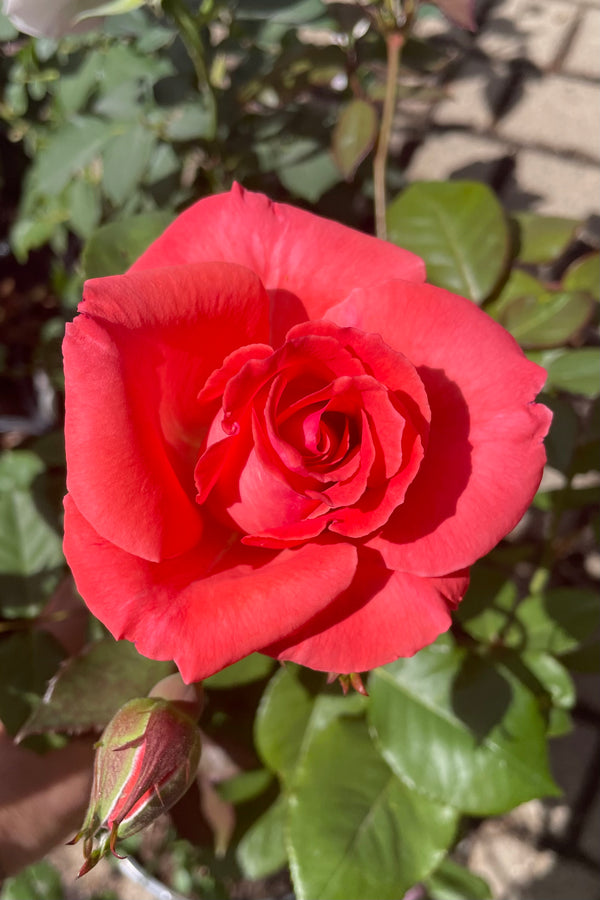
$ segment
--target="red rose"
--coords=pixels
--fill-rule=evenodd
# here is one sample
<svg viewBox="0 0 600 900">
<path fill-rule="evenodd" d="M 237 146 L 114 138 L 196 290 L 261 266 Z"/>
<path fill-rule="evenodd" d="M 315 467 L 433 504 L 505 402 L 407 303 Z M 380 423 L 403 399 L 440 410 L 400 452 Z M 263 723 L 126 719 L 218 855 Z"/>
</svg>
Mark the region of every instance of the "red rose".
<svg viewBox="0 0 600 900">
<path fill-rule="evenodd" d="M 145 656 L 174 659 L 186 680 L 198 680 L 256 650 L 316 668 L 343 673 L 361 671 L 416 652 L 450 626 L 450 614 L 467 589 L 467 567 L 491 549 L 519 520 L 537 488 L 545 458 L 542 442 L 551 418 L 547 408 L 532 403 L 546 374 L 526 359 L 511 336 L 470 301 L 424 283 L 424 264 L 407 251 L 236 187 L 230 193 L 202 200 L 178 218 L 125 275 L 88 281 L 78 317 L 65 338 L 67 480 L 65 552 L 89 608 L 119 638 L 131 639 Z"/>
</svg>

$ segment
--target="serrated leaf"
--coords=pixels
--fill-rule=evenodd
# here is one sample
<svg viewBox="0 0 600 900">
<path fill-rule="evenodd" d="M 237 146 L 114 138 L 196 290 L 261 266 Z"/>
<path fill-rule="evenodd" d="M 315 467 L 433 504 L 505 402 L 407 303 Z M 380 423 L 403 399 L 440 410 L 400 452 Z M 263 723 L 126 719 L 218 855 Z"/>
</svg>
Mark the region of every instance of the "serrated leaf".
<svg viewBox="0 0 600 900">
<path fill-rule="evenodd" d="M 578 417 L 571 404 L 566 399 L 554 396 L 544 395 L 540 400 L 551 409 L 553 416 L 550 430 L 545 440 L 545 444 L 548 460 L 548 464 L 562 472 L 566 472 L 571 464 L 580 429 Z"/>
<path fill-rule="evenodd" d="M 275 662 L 272 658 L 259 653 L 254 653 L 204 680 L 203 684 L 206 689 L 228 689 L 261 680 L 267 676 L 273 669 Z"/>
<path fill-rule="evenodd" d="M 31 630 L 4 636 L 0 641 L 0 718 L 8 733 L 14 736 L 27 718 L 36 707 L 47 686 L 48 681 L 53 677 L 64 656 L 61 647 L 51 635 L 42 631 Z"/>
<path fill-rule="evenodd" d="M 29 451 L 9 451 L 0 456 L 0 614 L 8 618 L 36 615 L 58 582 L 64 562 L 61 537 L 51 524 L 53 514 L 42 491 L 33 483 L 43 472 L 44 466 L 39 457 Z"/>
<path fill-rule="evenodd" d="M 65 123 L 53 132 L 46 145 L 38 154 L 30 170 L 30 188 L 40 195 L 56 195 L 66 187 L 72 177 L 90 163 L 114 134 L 114 124 L 89 116 L 78 116 Z"/>
<path fill-rule="evenodd" d="M 446 639 L 422 650 L 413 658 L 399 661 L 374 671 L 369 681 L 371 719 L 384 757 L 398 776 L 429 796 L 472 815 L 498 814 L 534 797 L 555 795 L 559 792 L 550 775 L 547 757 L 545 723 L 534 694 L 506 668 L 469 655 Z"/>
<path fill-rule="evenodd" d="M 491 294 L 505 271 L 509 249 L 509 233 L 502 208 L 492 191 L 481 183 L 466 182 L 417 182 L 411 185 L 392 202 L 387 211 L 388 239 L 420 256 L 426 263 L 429 282 L 481 303 Z"/>
<path fill-rule="evenodd" d="M 519 212 L 513 216 L 517 224 L 519 236 L 519 243 L 518 258 L 520 262 L 530 265 L 538 265 L 550 262 L 559 257 L 575 237 L 576 231 L 580 223 L 575 220 L 560 217 L 546 216 L 528 212 Z"/>
<path fill-rule="evenodd" d="M 129 267 L 165 229 L 175 219 L 173 214 L 161 211 L 134 216 L 121 221 L 105 225 L 96 230 L 84 247 L 82 261 L 86 277 L 91 278 L 124 273 Z"/>
<path fill-rule="evenodd" d="M 315 153 L 296 163 L 278 168 L 277 173 L 283 185 L 293 194 L 312 203 L 316 203 L 321 197 L 325 193 L 340 181 L 340 175 L 336 165 L 328 152 L 324 151 Z"/>
<path fill-rule="evenodd" d="M 339 718 L 312 734 L 299 770 L 290 799 L 289 824 L 286 837 L 295 891 L 300 900 L 346 900 L 349 896 L 396 900 L 412 885 L 426 877 L 437 864 L 454 835 L 457 812 L 436 803 L 417 793 L 397 778 L 379 755 L 371 740 L 364 720 Z"/>
<path fill-rule="evenodd" d="M 344 106 L 340 113 L 332 135 L 332 150 L 335 161 L 345 179 L 351 180 L 358 167 L 374 146 L 378 131 L 378 119 L 376 111 L 373 105 L 365 100 L 355 99 Z"/>
<path fill-rule="evenodd" d="M 198 97 L 195 101 L 178 106 L 170 113 L 165 125 L 165 136 L 171 141 L 186 141 L 200 139 L 211 140 L 215 137 L 216 129 L 216 112 L 214 107 L 208 99 Z"/>
<path fill-rule="evenodd" d="M 287 852 L 284 841 L 284 828 L 286 823 L 287 809 L 287 798 L 281 794 L 273 805 L 251 825 L 239 842 L 236 852 L 237 860 L 245 877 L 252 879 L 262 879 L 282 869 L 287 863 Z"/>
<path fill-rule="evenodd" d="M 103 174 L 102 189 L 111 202 L 116 206 L 123 204 L 126 199 L 138 186 L 148 165 L 157 140 L 154 134 L 140 123 L 132 123 L 124 132 L 113 137 L 106 145 L 103 152 Z"/>
<path fill-rule="evenodd" d="M 131 699 L 145 696 L 156 683 L 174 671 L 173 663 L 151 660 L 141 656 L 129 642 L 117 642 L 112 639 L 106 639 L 92 645 L 78 656 L 67 661 L 54 678 L 42 702 L 21 729 L 21 736 L 54 731 L 75 734 L 90 730 L 102 730 L 119 708 Z"/>
<path fill-rule="evenodd" d="M 467 632 L 477 640 L 489 644 L 494 643 L 509 621 L 517 604 L 518 592 L 516 584 L 501 570 L 493 568 L 483 561 L 473 567 L 468 591 L 455 614 Z"/>
</svg>

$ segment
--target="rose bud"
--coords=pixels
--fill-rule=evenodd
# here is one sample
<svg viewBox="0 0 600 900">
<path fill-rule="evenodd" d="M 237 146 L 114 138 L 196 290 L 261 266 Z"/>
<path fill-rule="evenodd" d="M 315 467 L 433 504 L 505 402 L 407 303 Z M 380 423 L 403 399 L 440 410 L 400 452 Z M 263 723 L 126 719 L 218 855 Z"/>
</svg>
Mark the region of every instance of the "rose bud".
<svg viewBox="0 0 600 900">
<path fill-rule="evenodd" d="M 84 863 L 78 876 L 88 873 L 109 850 L 115 855 L 116 840 L 137 833 L 174 805 L 190 787 L 195 777 L 201 750 L 199 729 L 193 719 L 172 703 L 158 698 L 143 698 L 130 701 L 119 710 L 107 726 L 97 746 L 91 798 L 83 826 L 70 843 L 74 844 L 83 838 Z"/>
</svg>

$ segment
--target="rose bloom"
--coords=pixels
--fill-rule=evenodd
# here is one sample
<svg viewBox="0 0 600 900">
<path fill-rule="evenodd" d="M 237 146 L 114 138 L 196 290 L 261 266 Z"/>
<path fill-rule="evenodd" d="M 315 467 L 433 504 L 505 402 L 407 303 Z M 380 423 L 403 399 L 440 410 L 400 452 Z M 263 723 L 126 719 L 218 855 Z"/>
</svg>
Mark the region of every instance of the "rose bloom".
<svg viewBox="0 0 600 900">
<path fill-rule="evenodd" d="M 472 302 L 426 283 L 423 261 L 405 250 L 235 186 L 232 192 L 204 199 L 182 214 L 124 275 L 88 280 L 78 318 L 68 327 L 65 342 L 67 479 L 65 551 L 80 591 L 93 613 L 119 638 L 129 639 L 148 657 L 175 660 L 185 680 L 199 680 L 254 651 L 336 673 L 362 671 L 414 653 L 445 631 L 468 585 L 468 566 L 487 552 L 518 522 L 537 488 L 545 458 L 542 440 L 551 421 L 548 409 L 533 402 L 546 373 L 527 359 L 511 336 Z"/>
</svg>

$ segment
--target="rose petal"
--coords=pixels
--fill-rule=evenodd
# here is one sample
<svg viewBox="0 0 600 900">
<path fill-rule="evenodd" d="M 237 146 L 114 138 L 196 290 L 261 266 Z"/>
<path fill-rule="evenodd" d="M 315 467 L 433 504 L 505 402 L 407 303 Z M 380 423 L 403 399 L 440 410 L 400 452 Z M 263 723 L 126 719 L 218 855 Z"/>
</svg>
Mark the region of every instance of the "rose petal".
<svg viewBox="0 0 600 900">
<path fill-rule="evenodd" d="M 359 562 L 355 579 L 347 591 L 304 627 L 289 641 L 283 641 L 266 647 L 261 651 L 281 660 L 290 660 L 314 669 L 339 673 L 360 672 L 388 663 L 400 657 L 411 656 L 445 632 L 451 624 L 450 611 L 462 598 L 468 586 L 468 573 L 460 572 L 441 578 L 422 578 L 402 572 L 393 572 L 386 570 L 377 554 L 362 551 L 359 555 Z"/>
<path fill-rule="evenodd" d="M 429 285 L 415 286 L 406 282 L 391 282 L 374 290 L 356 292 L 327 315 L 335 324 L 380 332 L 385 342 L 411 359 L 425 385 L 431 409 L 432 421 L 426 455 L 402 505 L 372 545 L 381 552 L 389 566 L 422 575 L 439 575 L 466 567 L 485 554 L 514 527 L 530 503 L 540 480 L 545 457 L 542 441 L 552 416 L 545 407 L 532 403 L 545 381 L 545 370 L 528 361 L 512 337 L 470 301 Z"/>
<path fill-rule="evenodd" d="M 66 443 L 68 466 L 68 487 L 81 511 L 99 533 L 127 551 L 155 561 L 185 551 L 198 541 L 202 528 L 201 515 L 194 501 L 193 462 L 203 434 L 198 425 L 197 393 L 208 375 L 236 345 L 265 337 L 267 326 L 267 297 L 257 277 L 237 265 L 205 264 L 196 266 L 141 272 L 88 281 L 80 315 L 67 329 L 64 345 L 66 380 Z"/>
<path fill-rule="evenodd" d="M 154 563 L 124 552 L 98 535 L 77 509 L 71 497 L 65 497 L 66 536 L 65 553 L 76 574 L 77 585 L 92 612 L 102 620 L 117 639 L 125 638 L 134 642 L 141 654 L 158 659 L 174 659 L 185 681 L 200 680 L 267 644 L 282 639 L 325 607 L 349 586 L 355 574 L 357 553 L 349 543 L 315 543 L 277 554 L 237 545 L 223 544 L 223 530 L 212 526 L 200 546 L 175 559 Z"/>
<path fill-rule="evenodd" d="M 256 272 L 271 295 L 271 343 L 278 347 L 289 328 L 298 322 L 319 318 L 327 309 L 343 300 L 354 288 L 371 286 L 394 277 L 421 283 L 425 277 L 424 263 L 410 252 L 302 210 L 272 202 L 264 196 L 246 191 L 236 184 L 230 192 L 205 198 L 180 215 L 137 261 L 132 270 L 213 260 L 237 262 Z"/>
</svg>

